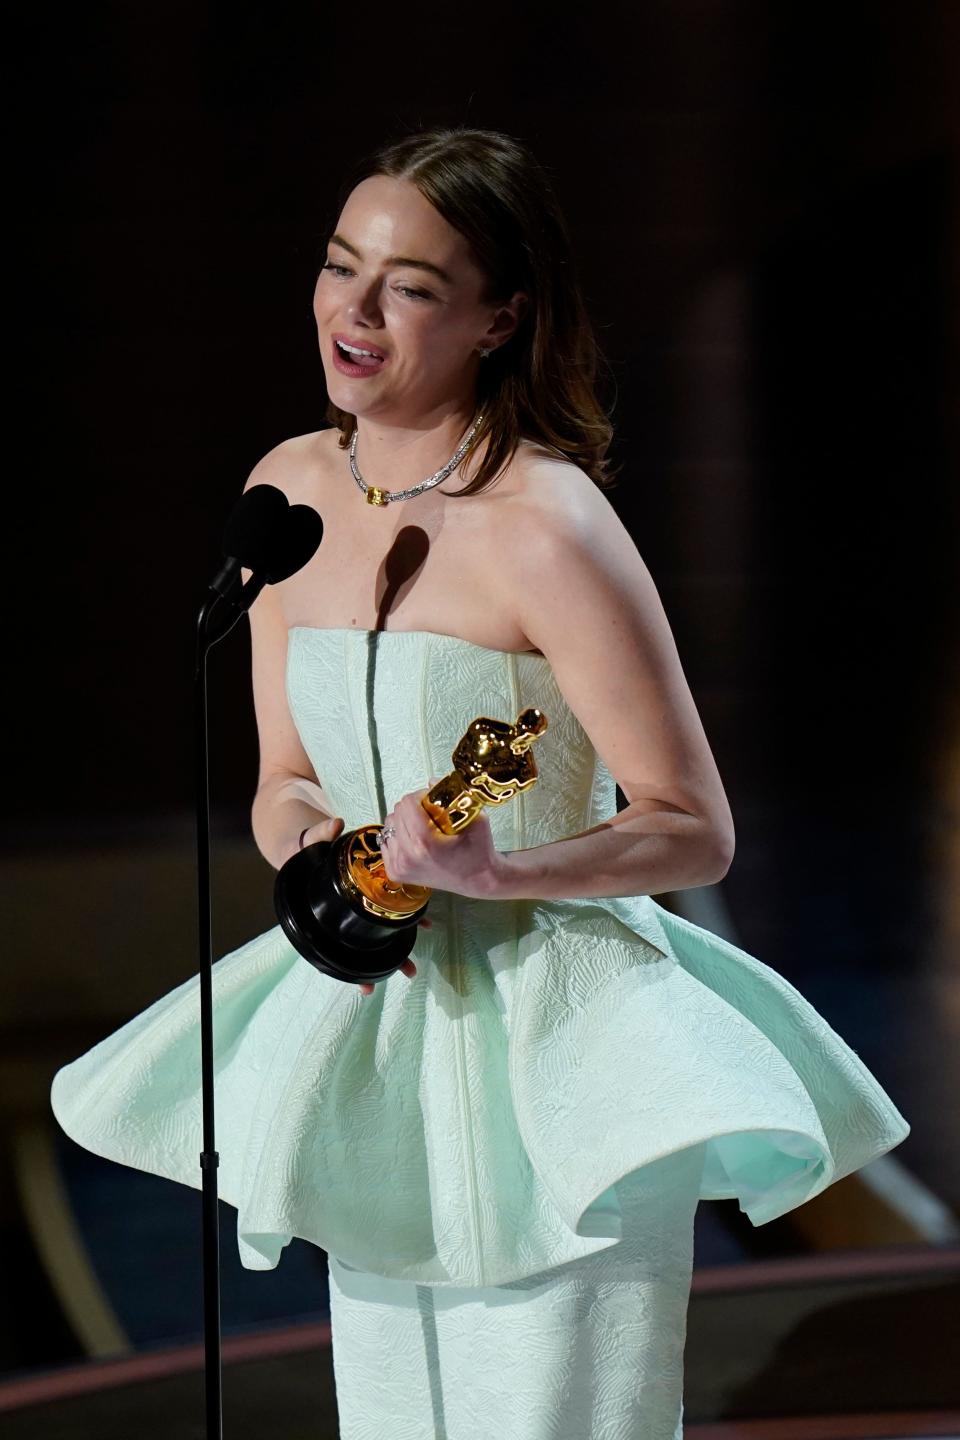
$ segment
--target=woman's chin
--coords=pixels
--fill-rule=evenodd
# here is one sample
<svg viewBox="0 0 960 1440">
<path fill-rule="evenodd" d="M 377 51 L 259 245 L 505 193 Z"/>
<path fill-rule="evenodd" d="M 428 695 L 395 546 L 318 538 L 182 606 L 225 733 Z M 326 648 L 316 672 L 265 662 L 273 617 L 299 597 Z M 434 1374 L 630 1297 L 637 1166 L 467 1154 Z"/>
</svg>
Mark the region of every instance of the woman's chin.
<svg viewBox="0 0 960 1440">
<path fill-rule="evenodd" d="M 364 409 L 363 382 L 354 382 L 332 370 L 326 374 L 326 388 L 329 399 L 339 408 L 355 413 L 357 409 Z"/>
<path fill-rule="evenodd" d="M 396 408 L 396 396 L 393 403 L 376 387 L 378 393 L 374 393 L 374 387 L 362 379 L 354 381 L 334 372 L 327 376 L 326 390 L 328 398 L 337 408 L 354 415 L 370 415 L 382 410 Z M 404 409 L 404 402 L 401 400 L 399 408 Z"/>
</svg>

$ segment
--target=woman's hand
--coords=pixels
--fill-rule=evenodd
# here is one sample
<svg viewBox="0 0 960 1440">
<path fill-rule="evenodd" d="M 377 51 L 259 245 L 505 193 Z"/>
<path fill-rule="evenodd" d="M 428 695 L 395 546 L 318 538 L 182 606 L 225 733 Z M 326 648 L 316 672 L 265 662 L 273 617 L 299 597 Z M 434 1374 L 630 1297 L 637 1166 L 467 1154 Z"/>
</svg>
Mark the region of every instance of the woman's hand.
<svg viewBox="0 0 960 1440">
<path fill-rule="evenodd" d="M 386 875 L 393 882 L 449 891 L 470 898 L 489 898 L 494 890 L 497 876 L 502 868 L 502 857 L 493 844 L 490 822 L 482 809 L 476 819 L 457 834 L 445 835 L 433 822 L 420 803 L 431 787 L 426 787 L 405 795 L 385 818 L 384 827 L 393 826 L 396 832 L 380 842 Z"/>
<path fill-rule="evenodd" d="M 500 857 L 493 845 L 491 827 L 484 813 L 457 835 L 446 835 L 436 827 L 420 803 L 438 777 L 433 777 L 431 785 L 410 793 L 402 798 L 384 820 L 384 828 L 391 824 L 396 831 L 381 845 L 385 871 L 390 881 L 447 890 L 471 898 L 483 898 L 488 895 L 491 878 L 496 874 Z M 408 958 L 399 970 L 412 979 L 417 973 L 415 963 Z M 373 983 L 362 983 L 359 988 L 364 995 L 372 994 Z M 428 929 L 432 923 L 427 916 L 418 923 Z"/>
<path fill-rule="evenodd" d="M 328 817 L 304 830 L 301 849 L 319 841 L 333 842 L 341 833 L 344 826 L 344 821 L 342 817 Z"/>
<path fill-rule="evenodd" d="M 416 965 L 410 958 L 401 965 L 399 973 L 404 973 L 409 979 L 415 977 L 417 972 Z M 364 982 L 359 985 L 360 992 L 365 996 L 373 993 L 374 984 L 370 982 Z M 421 927 L 430 928 L 433 922 L 425 915 L 418 923 Z"/>
</svg>

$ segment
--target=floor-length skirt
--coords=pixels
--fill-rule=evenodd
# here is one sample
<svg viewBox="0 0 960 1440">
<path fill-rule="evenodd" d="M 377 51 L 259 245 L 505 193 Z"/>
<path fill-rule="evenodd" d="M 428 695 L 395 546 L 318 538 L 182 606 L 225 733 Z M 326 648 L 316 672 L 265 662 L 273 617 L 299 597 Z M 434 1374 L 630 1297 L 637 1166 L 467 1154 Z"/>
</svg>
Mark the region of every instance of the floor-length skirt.
<svg viewBox="0 0 960 1440">
<path fill-rule="evenodd" d="M 678 1440 L 682 1433 L 684 1349 L 693 1255 L 693 1227 L 706 1150 L 702 1143 L 652 1162 L 617 1183 L 624 1227 L 620 1241 L 585 1258 L 503 1285 L 480 1288 L 423 1285 L 363 1272 L 328 1256 L 333 1358 L 341 1440 L 526 1440 Z"/>
</svg>

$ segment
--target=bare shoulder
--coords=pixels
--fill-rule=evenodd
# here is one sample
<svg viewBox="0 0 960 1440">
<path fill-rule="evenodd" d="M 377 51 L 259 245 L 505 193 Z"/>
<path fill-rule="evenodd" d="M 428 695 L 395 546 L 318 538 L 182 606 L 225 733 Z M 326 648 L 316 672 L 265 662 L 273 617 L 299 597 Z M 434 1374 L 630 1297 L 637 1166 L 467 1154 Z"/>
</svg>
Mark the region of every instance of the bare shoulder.
<svg viewBox="0 0 960 1440">
<path fill-rule="evenodd" d="M 605 492 L 584 470 L 564 457 L 556 459 L 531 454 L 524 468 L 524 482 L 511 498 L 508 523 L 499 529 L 506 570 L 515 584 L 514 605 L 520 627 L 533 645 L 548 655 L 586 625 L 595 634 L 605 627 L 622 639 L 624 618 L 632 611 L 635 626 L 660 625 L 665 618 L 655 582 L 634 540 Z M 547 634 L 543 622 L 543 607 L 547 607 L 558 630 Z"/>
<path fill-rule="evenodd" d="M 297 503 L 304 499 L 308 491 L 315 493 L 317 482 L 326 472 L 335 449 L 338 432 L 334 427 L 287 438 L 269 450 L 254 466 L 244 486 L 245 491 L 259 484 L 271 484 L 282 491 L 291 503 Z"/>
<path fill-rule="evenodd" d="M 622 546 L 625 540 L 632 546 L 633 542 L 607 495 L 583 469 L 565 457 L 531 442 L 518 469 L 517 483 L 512 487 L 511 498 L 520 529 L 530 528 L 546 539 L 602 550 L 611 544 Z"/>
</svg>

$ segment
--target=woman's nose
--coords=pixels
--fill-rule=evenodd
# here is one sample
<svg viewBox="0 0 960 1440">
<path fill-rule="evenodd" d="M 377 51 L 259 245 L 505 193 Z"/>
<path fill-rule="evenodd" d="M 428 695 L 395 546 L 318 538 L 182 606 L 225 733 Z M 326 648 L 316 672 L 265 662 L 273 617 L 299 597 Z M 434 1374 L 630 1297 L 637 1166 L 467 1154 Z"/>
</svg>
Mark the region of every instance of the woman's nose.
<svg viewBox="0 0 960 1440">
<path fill-rule="evenodd" d="M 381 312 L 380 307 L 379 291 L 375 282 L 371 282 L 365 286 L 361 284 L 353 288 L 349 304 L 347 308 L 347 315 L 350 320 L 378 321 Z"/>
</svg>

